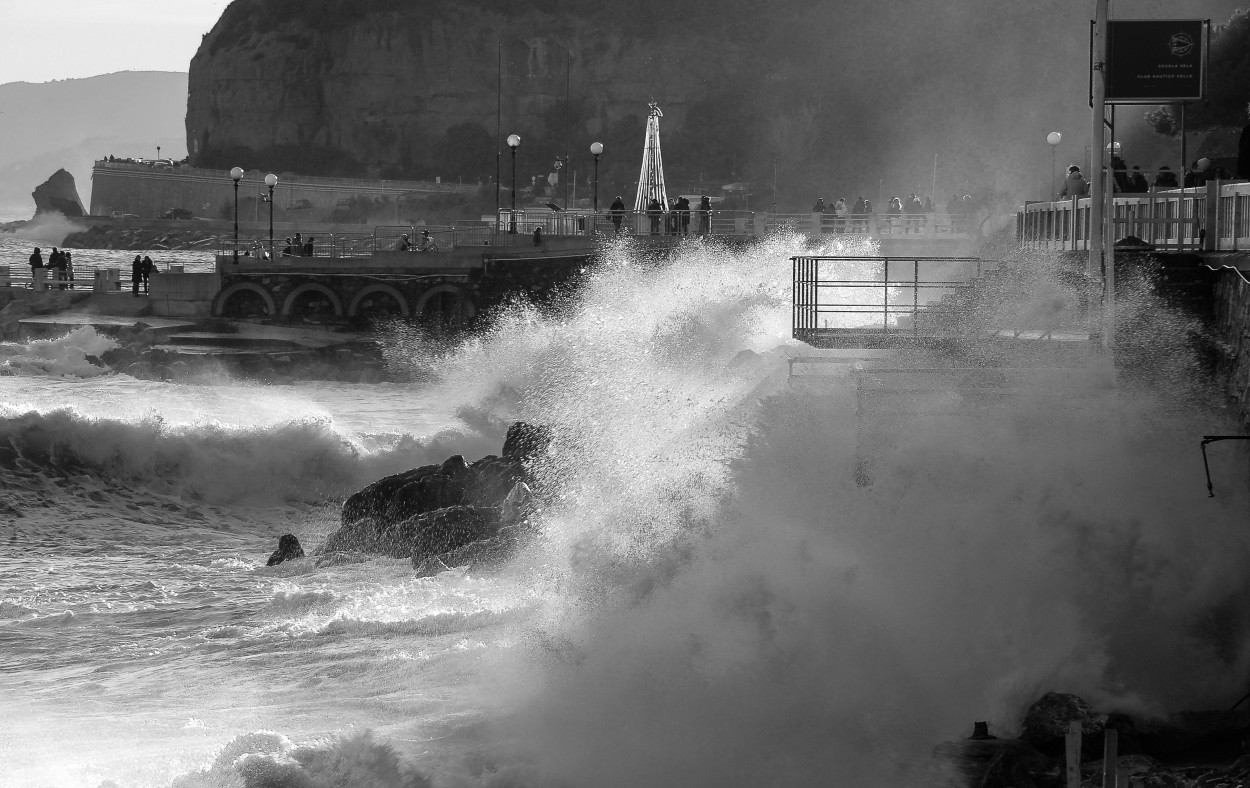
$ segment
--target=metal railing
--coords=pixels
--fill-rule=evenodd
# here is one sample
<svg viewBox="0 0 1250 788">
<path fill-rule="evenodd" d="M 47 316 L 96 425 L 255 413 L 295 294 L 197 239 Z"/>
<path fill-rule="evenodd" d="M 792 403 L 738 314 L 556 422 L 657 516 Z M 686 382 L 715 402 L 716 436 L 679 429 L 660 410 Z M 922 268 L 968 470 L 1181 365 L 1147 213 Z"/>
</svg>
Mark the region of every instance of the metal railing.
<svg viewBox="0 0 1250 788">
<path fill-rule="evenodd" d="M 1250 248 L 1250 183 L 1243 181 L 1210 181 L 1205 186 L 1151 192 L 1114 195 L 1114 220 L 1117 239 L 1134 236 L 1157 248 L 1176 250 L 1232 251 Z M 1017 216 L 1017 235 L 1023 247 L 1075 251 L 1087 250 L 1089 241 L 1090 200 L 1087 196 L 1054 202 L 1027 203 Z"/>
<path fill-rule="evenodd" d="M 792 334 L 797 339 L 808 341 L 837 334 L 864 334 L 926 336 L 951 335 L 958 333 L 951 325 L 925 319 L 934 306 L 955 292 L 971 288 L 974 280 L 981 275 L 985 263 L 978 258 L 954 257 L 849 257 L 793 256 L 793 301 Z"/>
</svg>

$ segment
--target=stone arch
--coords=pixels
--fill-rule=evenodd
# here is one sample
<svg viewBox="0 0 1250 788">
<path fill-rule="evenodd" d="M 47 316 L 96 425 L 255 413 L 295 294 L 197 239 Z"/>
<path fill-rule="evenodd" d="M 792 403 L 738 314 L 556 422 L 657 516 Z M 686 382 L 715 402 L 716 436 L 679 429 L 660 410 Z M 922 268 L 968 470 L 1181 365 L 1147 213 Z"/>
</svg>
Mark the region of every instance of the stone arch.
<svg viewBox="0 0 1250 788">
<path fill-rule="evenodd" d="M 405 317 L 409 315 L 409 303 L 402 293 L 390 285 L 382 284 L 371 284 L 361 289 L 351 300 L 347 313 L 349 317 L 356 317 L 361 303 L 368 295 L 375 293 L 383 293 L 392 297 L 399 306 L 401 314 Z"/>
<path fill-rule="evenodd" d="M 292 309 L 301 295 L 312 292 L 319 293 L 328 299 L 333 309 L 335 317 L 342 317 L 344 313 L 342 301 L 338 294 L 325 285 L 313 282 L 309 282 L 294 288 L 285 298 L 282 311 L 282 317 L 291 317 Z"/>
<path fill-rule="evenodd" d="M 472 298 L 463 288 L 452 284 L 442 284 L 425 291 L 418 300 L 414 310 L 414 317 L 434 322 L 443 327 L 458 326 L 472 319 L 476 313 L 476 308 Z"/>
<path fill-rule="evenodd" d="M 229 286 L 217 295 L 213 308 L 213 315 L 222 316 L 227 313 L 227 306 L 231 300 L 242 293 L 251 293 L 257 295 L 262 299 L 265 306 L 267 316 L 272 317 L 276 315 L 276 305 L 272 296 L 266 289 L 259 285 L 251 282 L 238 282 Z"/>
</svg>

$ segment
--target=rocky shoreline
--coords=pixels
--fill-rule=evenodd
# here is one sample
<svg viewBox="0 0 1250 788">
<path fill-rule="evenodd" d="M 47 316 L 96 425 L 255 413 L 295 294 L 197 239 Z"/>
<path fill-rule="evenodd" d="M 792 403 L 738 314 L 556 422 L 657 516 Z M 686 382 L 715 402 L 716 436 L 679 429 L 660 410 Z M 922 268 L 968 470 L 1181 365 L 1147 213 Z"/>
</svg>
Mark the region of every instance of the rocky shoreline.
<svg viewBox="0 0 1250 788">
<path fill-rule="evenodd" d="M 541 490 L 535 491 L 529 465 L 546 451 L 550 438 L 544 428 L 516 421 L 509 429 L 500 455 L 489 455 L 469 464 L 462 455 L 454 455 L 441 463 L 423 466 L 379 480 L 349 497 L 342 506 L 341 525 L 311 552 L 318 566 L 358 562 L 375 555 L 409 559 L 419 578 L 462 566 L 472 573 L 490 571 L 508 559 L 537 533 L 534 517 L 540 509 Z"/>
</svg>

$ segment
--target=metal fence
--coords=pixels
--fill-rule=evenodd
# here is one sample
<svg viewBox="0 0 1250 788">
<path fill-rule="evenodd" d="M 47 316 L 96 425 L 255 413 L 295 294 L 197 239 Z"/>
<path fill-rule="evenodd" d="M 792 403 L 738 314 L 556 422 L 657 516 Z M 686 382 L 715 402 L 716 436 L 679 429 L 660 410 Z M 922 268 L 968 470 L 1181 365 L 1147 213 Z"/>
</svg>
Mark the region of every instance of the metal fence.
<svg viewBox="0 0 1250 788">
<path fill-rule="evenodd" d="M 792 333 L 794 338 L 814 344 L 827 344 L 841 335 L 937 336 L 952 333 L 952 328 L 925 320 L 926 313 L 952 293 L 970 288 L 985 266 L 981 259 L 961 257 L 847 257 L 793 256 L 793 304 Z"/>
</svg>

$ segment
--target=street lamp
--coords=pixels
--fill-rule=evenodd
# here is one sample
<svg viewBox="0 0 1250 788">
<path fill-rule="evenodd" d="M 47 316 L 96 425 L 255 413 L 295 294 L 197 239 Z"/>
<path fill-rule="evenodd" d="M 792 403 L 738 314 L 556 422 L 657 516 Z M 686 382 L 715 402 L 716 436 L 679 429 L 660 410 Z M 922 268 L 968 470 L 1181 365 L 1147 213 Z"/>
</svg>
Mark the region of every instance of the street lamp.
<svg viewBox="0 0 1250 788">
<path fill-rule="evenodd" d="M 274 195 L 274 189 L 279 180 L 276 174 L 270 173 L 265 176 L 264 181 L 268 188 L 269 208 L 269 235 L 270 261 L 274 259 L 273 205 Z"/>
<path fill-rule="evenodd" d="M 598 184 L 598 168 L 599 158 L 604 149 L 603 143 L 595 141 L 590 146 L 590 151 L 594 158 L 594 180 L 593 203 L 594 214 L 597 214 L 598 210 L 597 194 Z"/>
<path fill-rule="evenodd" d="M 517 233 L 515 212 L 516 208 L 516 157 L 517 149 L 521 143 L 521 138 L 516 134 L 510 134 L 506 141 L 511 150 L 512 158 L 512 188 L 511 201 L 510 224 L 509 233 L 513 234 Z"/>
<path fill-rule="evenodd" d="M 233 260 L 234 264 L 238 265 L 238 236 L 239 232 L 238 223 L 238 196 L 239 182 L 243 176 L 244 172 L 242 168 L 236 166 L 229 171 L 234 184 L 234 243 Z"/>
<path fill-rule="evenodd" d="M 1053 201 L 1056 194 L 1055 183 L 1055 157 L 1057 146 L 1062 141 L 1062 134 L 1056 130 L 1047 135 L 1046 140 L 1051 147 L 1052 151 L 1051 193 L 1049 201 Z"/>
</svg>

